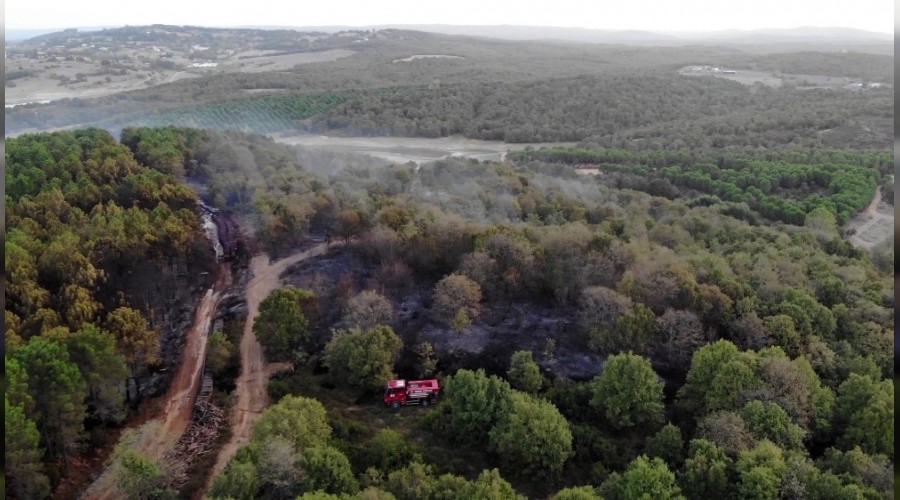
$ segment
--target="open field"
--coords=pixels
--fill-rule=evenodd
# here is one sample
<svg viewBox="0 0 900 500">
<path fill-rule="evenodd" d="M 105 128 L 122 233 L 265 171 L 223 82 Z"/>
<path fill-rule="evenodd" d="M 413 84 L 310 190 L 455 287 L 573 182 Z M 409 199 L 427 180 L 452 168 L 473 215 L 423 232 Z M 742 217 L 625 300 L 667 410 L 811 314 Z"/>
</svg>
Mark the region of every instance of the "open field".
<svg viewBox="0 0 900 500">
<path fill-rule="evenodd" d="M 419 163 L 438 160 L 447 157 L 459 157 L 486 160 L 503 161 L 506 151 L 515 151 L 525 149 L 528 145 L 534 148 L 560 146 L 574 146 L 574 143 L 552 143 L 516 144 L 499 141 L 485 141 L 454 136 L 441 138 L 365 137 L 339 137 L 318 135 L 285 133 L 273 136 L 276 141 L 287 144 L 347 153 L 364 154 L 398 163 L 412 162 Z"/>
<path fill-rule="evenodd" d="M 235 55 L 221 62 L 217 68 L 228 71 L 247 72 L 281 71 L 290 69 L 297 65 L 332 61 L 354 55 L 356 51 L 345 49 L 335 49 L 331 50 L 274 55 L 262 55 L 250 57 Z"/>
<path fill-rule="evenodd" d="M 858 89 L 861 84 L 860 79 L 847 77 L 807 74 L 801 74 L 783 73 L 775 71 L 760 71 L 739 69 L 733 70 L 725 68 L 711 69 L 707 66 L 687 66 L 679 70 L 679 74 L 690 76 L 703 76 L 727 79 L 746 85 L 752 85 L 758 83 L 771 87 L 780 87 L 785 84 L 789 84 L 801 89 L 812 89 L 816 88 L 833 89 L 845 88 L 849 90 Z"/>
</svg>

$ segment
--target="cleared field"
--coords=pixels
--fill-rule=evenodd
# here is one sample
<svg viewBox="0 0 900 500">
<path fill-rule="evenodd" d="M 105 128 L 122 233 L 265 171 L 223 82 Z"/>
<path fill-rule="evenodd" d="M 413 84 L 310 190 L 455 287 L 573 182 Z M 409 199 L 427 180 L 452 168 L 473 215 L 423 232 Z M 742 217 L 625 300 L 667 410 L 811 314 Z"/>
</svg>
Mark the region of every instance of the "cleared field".
<svg viewBox="0 0 900 500">
<path fill-rule="evenodd" d="M 570 145 L 574 143 L 551 143 L 515 144 L 498 141 L 485 141 L 465 138 L 458 136 L 432 139 L 427 138 L 377 137 L 339 137 L 305 134 L 279 134 L 272 137 L 278 142 L 312 148 L 319 148 L 334 151 L 368 155 L 398 163 L 412 162 L 423 163 L 449 157 L 472 158 L 482 160 L 502 161 L 507 151 L 521 150 L 530 145 L 535 148 Z"/>
<path fill-rule="evenodd" d="M 251 72 L 276 71 L 287 70 L 298 65 L 332 61 L 356 54 L 354 50 L 344 49 L 335 49 L 315 52 L 306 52 L 278 55 L 263 55 L 255 57 L 249 57 L 236 55 L 226 60 L 220 62 L 218 67 L 228 71 Z"/>
<path fill-rule="evenodd" d="M 731 80 L 746 85 L 752 85 L 757 83 L 776 88 L 788 83 L 799 88 L 842 88 L 858 80 L 843 77 L 807 74 L 795 74 L 765 71 L 743 70 L 727 70 L 735 73 L 727 73 L 723 71 L 699 70 L 692 66 L 688 66 L 679 70 L 679 74 L 688 76 L 721 78 Z"/>
</svg>

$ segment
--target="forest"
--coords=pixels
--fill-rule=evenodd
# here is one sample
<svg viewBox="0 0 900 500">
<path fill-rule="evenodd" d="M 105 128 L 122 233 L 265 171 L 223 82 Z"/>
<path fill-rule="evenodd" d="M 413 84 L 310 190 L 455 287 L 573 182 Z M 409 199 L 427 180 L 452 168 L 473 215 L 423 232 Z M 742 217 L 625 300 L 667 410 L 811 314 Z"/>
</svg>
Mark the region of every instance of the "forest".
<svg viewBox="0 0 900 500">
<path fill-rule="evenodd" d="M 256 423 L 251 439 L 206 492 L 212 498 L 395 498 L 548 497 L 560 498 L 725 497 L 889 498 L 893 489 L 892 257 L 859 251 L 842 240 L 838 220 L 857 211 L 890 166 L 890 153 L 842 151 L 726 153 L 565 149 L 523 151 L 504 163 L 451 159 L 415 167 L 348 158 L 325 158 L 250 135 L 168 127 L 125 129 L 120 144 L 102 130 L 27 135 L 8 141 L 7 198 L 7 419 L 26 431 L 7 436 L 8 489 L 19 498 L 43 497 L 67 475 L 67 465 L 104 439 L 94 432 L 119 423 L 130 413 L 130 380 L 158 364 L 159 334 L 127 281 L 129 266 L 198 266 L 206 254 L 194 194 L 177 179 L 205 182 L 207 201 L 245 216 L 265 249 L 281 255 L 311 236 L 326 231 L 350 243 L 291 275 L 292 284 L 265 299 L 254 328 L 269 360 L 290 362 L 297 368 L 268 383 L 273 404 Z M 166 465 L 128 452 L 128 444 L 153 429 L 142 427 L 125 433 L 111 456 L 121 475 L 120 488 L 156 499 L 180 493 L 166 478 Z M 441 378 L 445 394 L 434 409 L 385 410 L 378 397 L 385 380 L 399 375 Z M 218 403 L 228 406 L 229 377 L 237 372 L 235 329 L 227 325 L 210 352 Z M 582 352 L 603 360 L 592 376 L 567 377 L 564 366 Z M 765 211 L 766 203 L 794 204 L 797 219 Z M 575 172 L 583 164 L 597 165 L 605 174 L 590 179 Z M 322 167 L 344 161 L 342 170 Z"/>
<path fill-rule="evenodd" d="M 7 109 L 5 238 L 6 498 L 75 498 L 105 476 L 118 497 L 152 499 L 404 499 L 893 498 L 894 246 L 855 247 L 846 228 L 879 192 L 891 206 L 893 89 L 802 89 L 678 75 L 679 68 L 694 64 L 837 76 L 893 84 L 891 56 L 817 53 L 749 53 L 730 47 L 644 47 L 501 41 L 386 29 L 346 58 L 275 72 L 214 74 L 92 100 L 74 99 Z M 161 400 L 187 350 L 183 341 L 205 291 L 222 280 L 229 283 L 207 329 L 203 406 L 195 406 L 190 432 L 214 437 L 190 460 L 148 453 L 145 444 L 161 435 Z M 258 132 L 398 137 L 462 137 L 520 143 L 567 142 L 509 152 L 496 162 L 454 157 L 419 163 L 288 146 Z M 215 475 L 212 464 L 229 448 L 239 412 L 242 345 L 249 334 L 258 341 L 268 402 Z M 394 378 L 439 380 L 443 391 L 435 406 L 391 409 L 381 401 L 385 383 Z M 206 232 L 213 212 L 238 226 L 242 250 L 233 261 L 219 264 Z M 251 312 L 247 293 L 260 260 L 272 264 L 301 254 Z M 454 54 L 454 59 L 403 59 L 416 54 Z M 260 46 L 284 48 L 283 31 Z M 37 133 L 32 130 L 89 125 L 97 127 Z"/>
</svg>

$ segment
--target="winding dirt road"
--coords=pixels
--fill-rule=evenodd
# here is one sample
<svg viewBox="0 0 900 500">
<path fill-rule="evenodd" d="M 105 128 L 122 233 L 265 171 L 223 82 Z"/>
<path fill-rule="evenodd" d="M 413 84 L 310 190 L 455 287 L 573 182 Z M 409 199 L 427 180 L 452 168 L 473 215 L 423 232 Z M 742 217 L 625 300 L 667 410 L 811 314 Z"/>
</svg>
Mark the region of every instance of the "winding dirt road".
<svg viewBox="0 0 900 500">
<path fill-rule="evenodd" d="M 256 421 L 269 404 L 266 387 L 269 376 L 273 373 L 286 367 L 287 363 L 266 363 L 263 356 L 263 351 L 252 330 L 253 323 L 258 313 L 260 303 L 280 285 L 280 277 L 288 267 L 305 259 L 323 254 L 327 248 L 326 244 L 322 243 L 307 250 L 298 252 L 271 264 L 267 254 L 256 255 L 250 262 L 250 270 L 253 276 L 246 288 L 245 293 L 247 308 L 247 316 L 240 346 L 241 356 L 241 373 L 236 382 L 237 401 L 232 414 L 232 438 L 222 447 L 205 488 L 211 486 L 212 478 L 223 471 L 228 462 L 240 446 L 248 441 L 252 423 Z"/>
<path fill-rule="evenodd" d="M 145 455 L 161 460 L 167 452 L 172 450 L 191 422 L 192 412 L 203 371 L 210 325 L 215 313 L 218 303 L 231 284 L 230 264 L 223 263 L 219 266 L 217 281 L 201 300 L 197 308 L 194 321 L 186 336 L 183 358 L 165 398 L 166 403 L 164 412 L 159 418 L 163 422 L 156 439 L 146 441 L 139 451 Z M 115 486 L 113 477 L 107 468 L 80 498 L 92 500 L 103 500 L 124 498 L 124 494 Z"/>
</svg>

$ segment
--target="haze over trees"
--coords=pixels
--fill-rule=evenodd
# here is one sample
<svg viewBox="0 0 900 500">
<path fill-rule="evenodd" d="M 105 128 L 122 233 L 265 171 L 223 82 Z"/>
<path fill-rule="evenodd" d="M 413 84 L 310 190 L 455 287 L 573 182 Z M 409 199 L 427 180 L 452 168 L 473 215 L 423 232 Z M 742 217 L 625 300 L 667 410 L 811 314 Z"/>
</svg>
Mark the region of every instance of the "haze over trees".
<svg viewBox="0 0 900 500">
<path fill-rule="evenodd" d="M 891 258 L 852 246 L 844 227 L 887 181 L 893 159 L 883 132 L 893 115 L 889 90 L 775 88 L 676 75 L 679 67 L 712 57 L 734 66 L 785 72 L 786 67 L 892 82 L 883 56 L 744 54 L 710 48 L 625 48 L 468 41 L 397 31 L 355 56 L 294 71 L 202 78 L 123 96 L 121 142 L 99 129 L 24 135 L 7 140 L 6 459 L 9 497 L 48 497 L 78 460 L 105 444 L 101 434 L 133 416 L 129 406 L 145 398 L 149 380 L 167 360 L 163 303 L 189 303 L 177 274 L 195 277 L 211 261 L 197 209 L 198 195 L 179 179 L 202 185 L 207 203 L 236 215 L 265 251 L 280 256 L 327 232 L 347 243 L 289 270 L 286 285 L 264 300 L 253 328 L 267 359 L 294 365 L 269 383 L 272 404 L 207 494 L 213 498 L 776 498 L 889 498 L 893 489 L 893 287 Z M 137 126 L 141 119 L 188 119 L 213 127 L 270 125 L 311 131 L 434 137 L 452 134 L 514 142 L 574 140 L 580 144 L 510 152 L 503 162 L 450 158 L 414 165 L 288 147 L 244 132 Z M 112 455 L 120 486 L 131 494 L 169 495 L 166 466 L 134 453 L 135 432 Z M 387 379 L 437 377 L 443 390 L 435 408 L 386 409 L 380 397 Z M 218 379 L 235 375 L 238 321 L 210 336 L 208 366 Z M 7 110 L 24 127 L 54 125 L 82 115 L 95 120 L 112 106 L 104 100 L 88 110 L 58 102 L 39 117 Z M 385 63 L 411 48 L 459 52 L 464 59 Z M 156 97 L 173 97 L 151 118 L 141 110 Z M 282 96 L 246 96 L 254 88 L 290 89 Z"/>
</svg>

